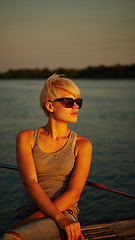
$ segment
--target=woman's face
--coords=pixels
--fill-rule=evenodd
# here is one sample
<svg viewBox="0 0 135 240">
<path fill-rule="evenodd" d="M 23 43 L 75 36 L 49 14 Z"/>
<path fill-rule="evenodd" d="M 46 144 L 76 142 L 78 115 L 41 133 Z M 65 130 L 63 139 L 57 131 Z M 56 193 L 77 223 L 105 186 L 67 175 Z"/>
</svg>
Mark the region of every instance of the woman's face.
<svg viewBox="0 0 135 240">
<path fill-rule="evenodd" d="M 69 108 L 65 107 L 65 105 L 63 101 L 52 102 L 53 107 L 53 111 L 51 115 L 56 121 L 59 121 L 67 123 L 75 123 L 77 121 L 78 113 L 78 106 L 75 102 L 72 108 Z M 62 89 L 59 89 L 60 97 L 61 98 L 69 98 L 76 99 L 74 95 L 71 93 Z"/>
</svg>

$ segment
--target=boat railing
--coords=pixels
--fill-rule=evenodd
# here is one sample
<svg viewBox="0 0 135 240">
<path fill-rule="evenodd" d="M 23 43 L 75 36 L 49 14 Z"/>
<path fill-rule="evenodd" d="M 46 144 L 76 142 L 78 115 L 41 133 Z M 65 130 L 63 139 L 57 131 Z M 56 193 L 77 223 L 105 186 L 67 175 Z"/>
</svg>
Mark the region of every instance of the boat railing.
<svg viewBox="0 0 135 240">
<path fill-rule="evenodd" d="M 84 185 L 89 186 L 100 189 L 107 191 L 108 191 L 118 194 L 128 197 L 133 198 L 135 199 L 135 194 L 126 192 L 112 187 L 103 185 L 101 184 L 89 181 L 86 181 L 86 184 Z M 18 170 L 18 167 L 14 165 L 8 164 L 6 164 L 0 163 L 0 168 L 4 168 L 12 170 Z"/>
</svg>

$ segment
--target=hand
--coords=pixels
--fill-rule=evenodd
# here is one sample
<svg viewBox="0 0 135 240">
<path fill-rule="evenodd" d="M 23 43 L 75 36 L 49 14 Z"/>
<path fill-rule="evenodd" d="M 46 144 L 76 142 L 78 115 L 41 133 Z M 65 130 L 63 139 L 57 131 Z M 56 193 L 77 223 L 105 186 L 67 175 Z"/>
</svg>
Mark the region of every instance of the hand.
<svg viewBox="0 0 135 240">
<path fill-rule="evenodd" d="M 79 239 L 83 240 L 84 238 L 81 232 L 81 230 L 80 223 L 78 221 L 74 221 L 64 216 L 62 220 L 61 218 L 58 222 L 57 220 L 57 223 L 61 229 L 62 227 L 63 231 L 64 229 L 67 235 L 67 239 L 70 240 L 75 240 Z"/>
</svg>

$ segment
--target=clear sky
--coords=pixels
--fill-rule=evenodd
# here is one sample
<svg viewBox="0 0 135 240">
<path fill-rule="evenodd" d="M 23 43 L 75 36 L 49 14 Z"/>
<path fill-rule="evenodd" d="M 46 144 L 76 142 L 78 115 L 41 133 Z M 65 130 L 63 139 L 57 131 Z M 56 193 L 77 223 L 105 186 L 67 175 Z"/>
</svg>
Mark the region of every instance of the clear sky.
<svg viewBox="0 0 135 240">
<path fill-rule="evenodd" d="M 42 68 L 46 67 L 53 69 L 60 67 L 71 68 L 84 68 L 88 66 L 123 64 L 128 64 L 135 63 L 135 0 L 53 0 L 0 0 L 0 31 L 1 35 L 0 40 L 0 72 L 10 69 L 27 68 Z"/>
</svg>

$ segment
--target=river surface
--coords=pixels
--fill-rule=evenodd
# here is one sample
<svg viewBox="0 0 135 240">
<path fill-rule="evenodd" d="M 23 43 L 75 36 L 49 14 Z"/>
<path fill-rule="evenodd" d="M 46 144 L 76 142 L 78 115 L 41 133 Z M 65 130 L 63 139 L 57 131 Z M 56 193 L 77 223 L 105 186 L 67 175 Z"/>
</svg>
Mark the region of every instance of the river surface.
<svg viewBox="0 0 135 240">
<path fill-rule="evenodd" d="M 118 81 L 116 80 L 96 80 L 94 81 L 81 79 L 83 80 L 74 80 L 80 88 L 84 100 L 83 107 L 79 112 L 78 122 L 75 124 L 70 124 L 69 128 L 81 135 L 87 138 L 92 142 L 93 148 L 92 162 L 88 180 L 97 183 L 109 186 L 135 194 L 135 81 L 125 80 Z M 16 165 L 15 155 L 16 135 L 20 130 L 36 128 L 45 124 L 47 119 L 39 105 L 39 96 L 44 81 L 40 80 L 23 80 L 19 81 L 9 80 L 4 81 L 0 81 L 0 163 L 3 163 Z M 110 222 L 131 219 L 135 219 L 135 199 L 130 198 L 87 186 L 86 185 L 79 200 L 79 206 L 80 210 L 79 219 L 82 225 Z M 7 224 L 8 219 L 12 217 L 21 197 L 22 187 L 18 172 L 0 168 L 0 224 Z"/>
</svg>

